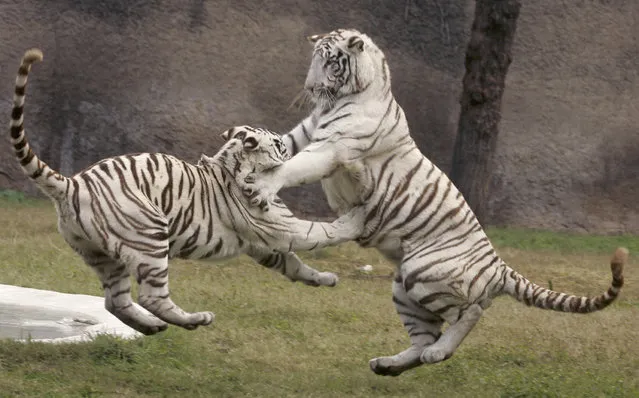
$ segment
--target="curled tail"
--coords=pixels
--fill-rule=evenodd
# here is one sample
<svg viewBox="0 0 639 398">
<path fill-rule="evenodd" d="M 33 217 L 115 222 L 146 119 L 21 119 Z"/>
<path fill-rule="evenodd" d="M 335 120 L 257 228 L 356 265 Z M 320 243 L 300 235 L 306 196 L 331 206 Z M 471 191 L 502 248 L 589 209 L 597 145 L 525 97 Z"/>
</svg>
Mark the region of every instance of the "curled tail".
<svg viewBox="0 0 639 398">
<path fill-rule="evenodd" d="M 624 248 L 617 248 L 611 260 L 612 281 L 611 285 L 605 293 L 594 297 L 576 296 L 553 291 L 534 284 L 515 271 L 507 267 L 507 271 L 505 275 L 506 280 L 503 291 L 523 303 L 544 309 L 549 309 L 557 311 L 580 313 L 587 313 L 597 311 L 606 307 L 616 299 L 624 283 L 623 268 L 628 258 L 628 250 Z"/>
<path fill-rule="evenodd" d="M 38 49 L 30 49 L 25 52 L 21 62 L 16 79 L 15 90 L 13 100 L 13 107 L 11 116 L 10 129 L 11 142 L 14 148 L 16 156 L 21 165 L 24 172 L 32 179 L 45 194 L 53 197 L 57 196 L 66 191 L 68 179 L 52 169 L 35 155 L 28 142 L 23 125 L 24 122 L 23 111 L 25 99 L 25 90 L 30 69 L 32 64 L 43 60 L 43 53 Z"/>
</svg>

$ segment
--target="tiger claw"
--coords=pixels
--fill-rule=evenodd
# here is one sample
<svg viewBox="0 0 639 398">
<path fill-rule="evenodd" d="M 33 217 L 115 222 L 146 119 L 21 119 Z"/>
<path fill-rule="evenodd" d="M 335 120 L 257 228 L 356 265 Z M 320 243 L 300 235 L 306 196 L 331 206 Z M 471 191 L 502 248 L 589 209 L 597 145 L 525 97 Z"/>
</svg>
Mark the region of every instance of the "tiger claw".
<svg viewBox="0 0 639 398">
<path fill-rule="evenodd" d="M 243 188 L 242 192 L 243 192 L 244 195 L 250 197 L 254 196 L 254 190 L 251 188 Z"/>
<path fill-rule="evenodd" d="M 254 183 L 255 183 L 256 179 L 254 175 L 250 174 L 244 178 L 244 182 L 249 184 Z"/>
</svg>

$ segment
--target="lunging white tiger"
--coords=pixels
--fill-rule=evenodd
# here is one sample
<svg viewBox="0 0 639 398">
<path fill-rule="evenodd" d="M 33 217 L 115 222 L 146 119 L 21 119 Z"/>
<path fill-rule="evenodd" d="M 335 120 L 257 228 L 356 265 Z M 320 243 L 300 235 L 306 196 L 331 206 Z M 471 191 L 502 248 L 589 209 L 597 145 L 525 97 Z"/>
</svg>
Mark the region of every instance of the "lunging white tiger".
<svg viewBox="0 0 639 398">
<path fill-rule="evenodd" d="M 372 359 L 369 366 L 379 375 L 396 375 L 424 363 L 435 363 L 449 358 L 478 321 L 495 296 L 507 294 L 528 305 L 559 311 L 584 313 L 603 309 L 616 298 L 623 283 L 622 269 L 629 253 L 623 248 L 617 249 L 611 261 L 612 283 L 608 291 L 594 298 L 574 296 L 548 290 L 529 281 L 506 265 L 497 254 L 467 203 L 446 175 L 422 154 L 411 137 L 404 113 L 391 92 L 391 76 L 385 56 L 368 36 L 355 30 L 339 29 L 328 34 L 309 37 L 315 45 L 304 89 L 315 103 L 312 113 L 283 138 L 287 147 L 295 156 L 277 168 L 257 176 L 249 175 L 245 180 L 244 193 L 268 212 L 269 198 L 280 189 L 321 180 L 330 206 L 341 215 L 357 205 L 366 208 L 365 232 L 358 240 L 363 247 L 375 247 L 398 266 L 393 285 L 393 301 L 411 339 L 411 346 L 397 355 Z M 444 321 L 450 326 L 441 333 Z"/>
<path fill-rule="evenodd" d="M 213 158 L 203 156 L 197 166 L 168 155 L 159 153 L 132 154 L 105 159 L 70 178 L 61 175 L 42 162 L 31 149 L 23 129 L 23 110 L 27 77 L 32 63 L 42 60 L 41 50 L 33 49 L 25 52 L 16 80 L 11 126 L 11 141 L 23 170 L 54 203 L 58 214 L 58 229 L 66 241 L 98 275 L 104 287 L 106 309 L 126 324 L 147 335 L 167 329 L 167 322 L 189 329 L 210 324 L 215 316 L 210 312 L 186 313 L 169 298 L 168 277 L 168 258 L 223 258 L 246 253 L 262 265 L 280 272 L 290 279 L 310 285 L 335 286 L 338 277 L 331 273 L 318 271 L 304 264 L 292 251 L 313 249 L 354 239 L 362 232 L 363 214 L 356 211 L 329 224 L 296 219 L 286 206 L 276 197 L 270 204 L 275 209 L 272 215 L 251 207 L 240 191 L 236 180 L 252 172 L 260 172 L 280 165 L 290 157 L 280 137 L 270 131 L 243 126 L 232 128 L 222 134 L 228 141 Z M 133 273 L 139 285 L 139 303 L 153 315 L 145 313 L 132 304 L 130 277 Z"/>
</svg>

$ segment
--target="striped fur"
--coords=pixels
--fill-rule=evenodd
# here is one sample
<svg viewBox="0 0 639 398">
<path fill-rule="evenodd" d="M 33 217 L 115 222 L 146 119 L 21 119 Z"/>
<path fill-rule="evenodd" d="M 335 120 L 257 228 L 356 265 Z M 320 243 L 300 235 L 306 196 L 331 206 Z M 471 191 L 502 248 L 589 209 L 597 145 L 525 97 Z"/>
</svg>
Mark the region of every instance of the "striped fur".
<svg viewBox="0 0 639 398">
<path fill-rule="evenodd" d="M 53 170 L 37 157 L 28 143 L 23 126 L 23 110 L 27 77 L 32 63 L 42 60 L 42 52 L 33 48 L 24 55 L 17 75 L 11 124 L 11 141 L 23 170 L 54 203 L 58 214 L 58 229 L 66 241 L 99 276 L 105 291 L 105 307 L 126 324 L 145 334 L 153 334 L 166 329 L 168 323 L 191 329 L 212 323 L 214 315 L 210 312 L 186 313 L 169 298 L 168 277 L 168 259 L 174 257 L 191 259 L 208 258 L 220 259 L 246 253 L 262 265 L 279 272 L 292 280 L 315 286 L 333 286 L 338 282 L 335 274 L 318 271 L 304 264 L 292 251 L 313 249 L 353 239 L 363 231 L 354 222 L 354 212 L 329 224 L 296 219 L 286 206 L 277 198 L 269 204 L 276 210 L 269 215 L 250 207 L 236 181 L 251 172 L 258 173 L 279 166 L 290 157 L 280 137 L 266 130 L 242 126 L 225 131 L 222 136 L 228 141 L 213 158 L 202 156 L 198 165 L 193 165 L 171 156 L 159 153 L 132 154 L 105 159 L 69 178 Z M 151 313 L 140 310 L 132 304 L 130 277 L 132 273 L 139 285 L 139 304 Z"/>
<path fill-rule="evenodd" d="M 607 292 L 592 298 L 574 296 L 548 290 L 529 281 L 512 269 L 498 256 L 472 211 L 460 193 L 446 175 L 421 153 L 411 137 L 403 110 L 392 95 L 390 71 L 385 56 L 369 37 L 354 30 L 338 30 L 328 34 L 309 37 L 315 43 L 313 55 L 305 86 L 316 105 L 310 115 L 283 138 L 294 157 L 279 168 L 258 178 L 246 177 L 244 187 L 252 198 L 252 204 L 264 203 L 281 188 L 295 186 L 320 180 L 330 205 L 338 214 L 344 214 L 354 207 L 363 206 L 366 212 L 365 231 L 357 241 L 364 247 L 375 247 L 398 266 L 393 286 L 393 301 L 411 339 L 411 347 L 395 356 L 375 358 L 370 363 L 372 370 L 380 375 L 397 375 L 422 363 L 434 363 L 449 358 L 496 296 L 507 294 L 528 305 L 559 311 L 583 313 L 599 310 L 610 304 L 617 296 L 623 283 L 622 269 L 628 254 L 625 249 L 619 248 L 612 259 L 612 283 Z M 444 321 L 450 326 L 442 333 Z"/>
</svg>

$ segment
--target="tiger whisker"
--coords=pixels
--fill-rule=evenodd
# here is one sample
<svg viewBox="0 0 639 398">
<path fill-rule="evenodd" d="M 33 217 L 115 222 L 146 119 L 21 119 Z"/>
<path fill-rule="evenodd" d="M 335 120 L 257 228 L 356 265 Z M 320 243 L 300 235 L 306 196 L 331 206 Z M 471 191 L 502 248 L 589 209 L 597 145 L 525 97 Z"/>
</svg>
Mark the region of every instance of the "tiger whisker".
<svg viewBox="0 0 639 398">
<path fill-rule="evenodd" d="M 307 105 L 308 105 L 309 101 L 309 95 L 307 91 L 308 90 L 301 90 L 293 99 L 287 108 L 287 111 L 292 109 L 293 108 L 297 109 L 298 110 Z"/>
</svg>

